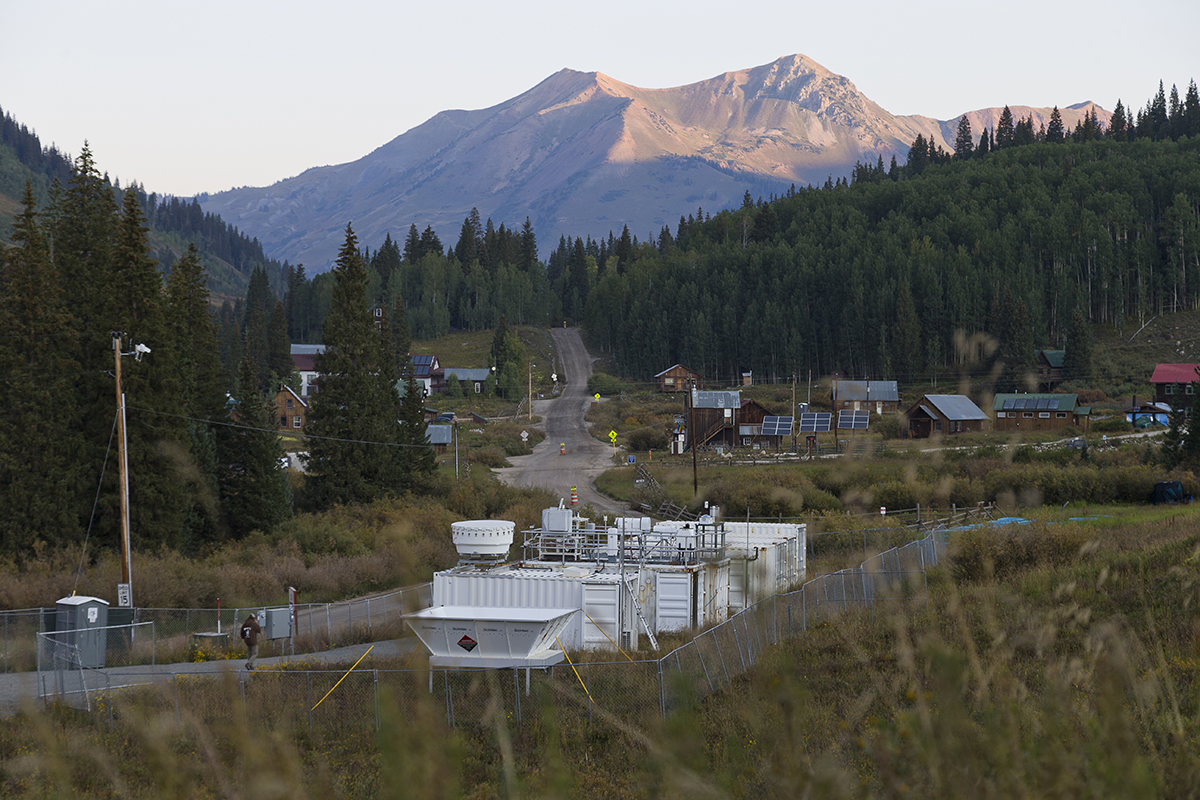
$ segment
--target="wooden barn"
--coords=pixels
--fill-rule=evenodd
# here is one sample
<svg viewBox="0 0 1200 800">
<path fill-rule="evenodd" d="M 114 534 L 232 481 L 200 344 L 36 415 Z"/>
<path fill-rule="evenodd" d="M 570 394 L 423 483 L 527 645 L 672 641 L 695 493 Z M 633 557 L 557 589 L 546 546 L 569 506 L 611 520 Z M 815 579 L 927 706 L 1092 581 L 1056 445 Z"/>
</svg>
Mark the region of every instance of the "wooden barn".
<svg viewBox="0 0 1200 800">
<path fill-rule="evenodd" d="M 953 434 L 982 431 L 990 427 L 991 421 L 987 414 L 968 398 L 961 395 L 931 395 L 924 396 L 905 412 L 909 436 L 913 438 L 927 438 L 933 435 Z"/>
<path fill-rule="evenodd" d="M 279 431 L 302 431 L 307 421 L 307 402 L 297 392 L 285 385 L 277 393 L 274 399 L 274 404 Z"/>
</svg>

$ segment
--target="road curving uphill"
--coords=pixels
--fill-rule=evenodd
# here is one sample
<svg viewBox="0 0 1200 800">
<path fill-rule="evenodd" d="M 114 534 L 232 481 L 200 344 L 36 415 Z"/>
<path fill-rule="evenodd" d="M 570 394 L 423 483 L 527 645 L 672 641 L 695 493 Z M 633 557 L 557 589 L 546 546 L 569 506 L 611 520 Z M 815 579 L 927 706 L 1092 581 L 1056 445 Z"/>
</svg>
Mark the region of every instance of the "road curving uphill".
<svg viewBox="0 0 1200 800">
<path fill-rule="evenodd" d="M 569 504 L 572 487 L 576 488 L 580 505 L 589 504 L 601 511 L 616 514 L 633 513 L 619 502 L 599 492 L 594 485 L 595 478 L 613 465 L 612 449 L 590 435 L 584 416 L 593 398 L 588 392 L 587 383 L 592 371 L 593 360 L 585 348 L 578 328 L 553 328 L 552 334 L 561 364 L 560 369 L 565 382 L 564 390 L 557 399 L 534 401 L 533 413 L 543 418 L 537 425 L 546 433 L 546 439 L 536 446 L 531 455 L 508 458 L 512 467 L 495 470 L 499 479 L 508 485 L 541 487 L 552 490 Z"/>
</svg>

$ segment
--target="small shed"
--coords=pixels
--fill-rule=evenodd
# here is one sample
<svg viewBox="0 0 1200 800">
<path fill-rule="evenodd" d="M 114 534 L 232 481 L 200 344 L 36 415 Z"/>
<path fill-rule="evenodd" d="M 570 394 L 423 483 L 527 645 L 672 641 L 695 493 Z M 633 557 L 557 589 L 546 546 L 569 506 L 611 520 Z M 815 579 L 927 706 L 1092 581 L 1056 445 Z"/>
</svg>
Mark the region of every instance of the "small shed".
<svg viewBox="0 0 1200 800">
<path fill-rule="evenodd" d="M 702 380 L 700 374 L 680 364 L 676 364 L 653 376 L 657 382 L 659 392 L 680 392 L 687 391 L 689 387 L 702 389 Z"/>
<path fill-rule="evenodd" d="M 435 453 L 445 453 L 448 449 L 452 442 L 453 426 L 448 424 L 432 424 L 427 426 L 426 433 L 430 444 L 433 445 Z"/>
<path fill-rule="evenodd" d="M 906 411 L 905 416 L 908 422 L 908 433 L 913 438 L 927 438 L 934 434 L 953 434 L 986 430 L 990 423 L 988 415 L 967 397 L 960 395 L 925 395 Z"/>
<path fill-rule="evenodd" d="M 101 598 L 86 596 L 70 596 L 58 600 L 56 604 L 56 630 L 55 639 L 59 651 L 55 655 L 55 660 L 83 668 L 104 668 L 106 659 L 108 615 L 109 603 Z"/>
</svg>

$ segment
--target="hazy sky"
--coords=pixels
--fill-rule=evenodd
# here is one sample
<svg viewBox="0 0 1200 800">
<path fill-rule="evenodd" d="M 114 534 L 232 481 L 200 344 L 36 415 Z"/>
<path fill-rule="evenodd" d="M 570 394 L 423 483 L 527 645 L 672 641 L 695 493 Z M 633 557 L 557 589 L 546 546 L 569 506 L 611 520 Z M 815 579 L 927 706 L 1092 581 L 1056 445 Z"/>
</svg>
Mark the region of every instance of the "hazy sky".
<svg viewBox="0 0 1200 800">
<path fill-rule="evenodd" d="M 73 156 L 87 139 L 100 169 L 125 184 L 137 179 L 150 191 L 183 195 L 272 183 L 312 167 L 353 161 L 444 109 L 483 109 L 518 95 L 561 68 L 600 72 L 641 88 L 680 86 L 799 52 L 852 81 L 863 93 L 892 113 L 951 119 L 968 110 L 999 105 L 1065 106 L 1091 99 L 1110 111 L 1117 100 L 1140 109 L 1163 81 L 1183 93 L 1192 78 L 1200 79 L 1200 2 L 1189 0 L 1062 2 L 874 2 L 843 0 L 641 2 L 426 2 L 270 0 L 177 3 L 160 0 L 0 0 L 0 107 Z"/>
</svg>

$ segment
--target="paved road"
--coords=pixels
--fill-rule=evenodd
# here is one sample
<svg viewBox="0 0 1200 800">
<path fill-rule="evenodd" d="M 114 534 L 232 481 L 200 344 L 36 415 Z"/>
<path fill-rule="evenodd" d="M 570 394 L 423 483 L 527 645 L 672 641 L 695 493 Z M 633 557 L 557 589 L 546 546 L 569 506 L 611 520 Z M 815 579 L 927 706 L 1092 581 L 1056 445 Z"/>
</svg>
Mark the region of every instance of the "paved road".
<svg viewBox="0 0 1200 800">
<path fill-rule="evenodd" d="M 419 643 L 415 636 L 310 653 L 299 653 L 294 656 L 259 657 L 255 667 L 262 672 L 274 666 L 289 663 L 295 668 L 306 668 L 314 670 L 347 670 L 370 649 L 370 654 L 357 665 L 359 670 L 376 668 L 401 669 Z M 84 671 L 89 690 L 99 690 L 107 686 L 114 689 L 168 682 L 178 674 L 219 676 L 231 670 L 246 677 L 244 651 L 239 658 L 218 661 L 115 667 Z M 0 674 L 0 717 L 12 715 L 26 704 L 38 704 L 40 673 L 34 672 Z M 80 672 L 65 672 L 65 691 L 71 692 L 79 688 Z M 46 673 L 44 677 L 49 683 L 48 690 L 54 692 L 53 673 Z"/>
<path fill-rule="evenodd" d="M 587 382 L 592 372 L 593 358 L 587 353 L 578 328 L 553 328 L 552 332 L 566 386 L 558 399 L 534 401 L 533 413 L 542 417 L 542 422 L 535 426 L 545 431 L 547 438 L 535 447 L 532 455 L 509 458 L 512 467 L 496 470 L 499 479 L 510 485 L 543 487 L 553 490 L 569 504 L 571 487 L 577 487 L 580 504 L 588 503 L 600 511 L 615 514 L 632 514 L 627 507 L 595 490 L 594 479 L 613 465 L 612 448 L 595 439 L 589 434 L 584 415 L 593 398 L 588 394 Z M 563 442 L 566 446 L 566 455 L 559 454 Z"/>
</svg>

